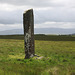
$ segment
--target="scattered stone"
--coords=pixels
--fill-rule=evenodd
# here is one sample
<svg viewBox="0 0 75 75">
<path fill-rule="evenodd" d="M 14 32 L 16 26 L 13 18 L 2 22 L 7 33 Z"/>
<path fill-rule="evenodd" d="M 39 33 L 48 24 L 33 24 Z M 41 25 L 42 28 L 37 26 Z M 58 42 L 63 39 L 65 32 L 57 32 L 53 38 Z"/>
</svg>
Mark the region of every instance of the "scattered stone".
<svg viewBox="0 0 75 75">
<path fill-rule="evenodd" d="M 38 56 L 40 57 L 36 57 L 35 59 L 43 59 L 45 57 L 42 56 Z"/>
</svg>

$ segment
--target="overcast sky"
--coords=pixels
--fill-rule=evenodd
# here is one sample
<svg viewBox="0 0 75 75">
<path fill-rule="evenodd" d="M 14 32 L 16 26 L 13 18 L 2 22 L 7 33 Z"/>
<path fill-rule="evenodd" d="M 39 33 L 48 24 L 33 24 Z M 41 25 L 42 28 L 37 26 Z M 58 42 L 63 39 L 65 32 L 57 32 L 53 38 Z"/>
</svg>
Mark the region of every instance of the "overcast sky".
<svg viewBox="0 0 75 75">
<path fill-rule="evenodd" d="M 35 21 L 34 19 L 35 23 L 35 28 L 62 28 L 69 29 L 67 28 L 71 29 L 69 28 L 75 28 L 75 0 L 0 0 L 0 31 L 12 29 L 20 29 L 22 28 L 23 30 L 23 23 L 22 25 L 23 21 L 23 12 L 27 10 L 28 9 L 33 8 L 34 12 L 34 17 Z"/>
</svg>

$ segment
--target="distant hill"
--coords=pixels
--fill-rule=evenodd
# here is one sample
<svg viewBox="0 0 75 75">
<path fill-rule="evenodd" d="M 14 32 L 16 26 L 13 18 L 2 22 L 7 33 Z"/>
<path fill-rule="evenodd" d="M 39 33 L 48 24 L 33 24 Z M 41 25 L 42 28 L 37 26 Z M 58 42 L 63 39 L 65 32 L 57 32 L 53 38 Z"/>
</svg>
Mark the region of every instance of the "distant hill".
<svg viewBox="0 0 75 75">
<path fill-rule="evenodd" d="M 23 34 L 23 30 L 21 29 L 12 29 L 14 30 L 10 30 L 0 31 L 0 35 L 8 35 L 19 34 Z"/>
<path fill-rule="evenodd" d="M 35 34 L 69 34 L 75 33 L 75 29 L 67 29 L 55 28 L 35 28 L 34 30 Z M 0 31 L 0 35 L 6 35 L 19 34 L 23 34 L 23 29 L 12 29 L 14 30 L 10 30 Z M 74 35 L 75 34 L 73 34 L 73 35 Z"/>
<path fill-rule="evenodd" d="M 75 33 L 74 33 L 70 35 L 75 35 Z"/>
<path fill-rule="evenodd" d="M 35 34 L 41 33 L 42 34 L 70 34 L 75 33 L 75 29 L 68 29 L 56 28 L 35 28 Z"/>
</svg>

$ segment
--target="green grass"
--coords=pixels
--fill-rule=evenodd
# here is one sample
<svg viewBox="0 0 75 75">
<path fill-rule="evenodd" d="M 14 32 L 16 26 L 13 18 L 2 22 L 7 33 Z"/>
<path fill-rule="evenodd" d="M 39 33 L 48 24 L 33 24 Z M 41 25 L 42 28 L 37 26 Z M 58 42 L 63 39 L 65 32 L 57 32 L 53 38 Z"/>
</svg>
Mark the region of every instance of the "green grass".
<svg viewBox="0 0 75 75">
<path fill-rule="evenodd" d="M 0 36 L 1 40 L 0 38 L 0 75 L 75 75 L 75 41 L 72 40 L 75 40 L 75 37 L 73 36 L 61 36 L 53 35 L 55 36 L 51 35 L 35 35 L 35 53 L 41 57 L 42 56 L 43 58 L 41 59 L 37 59 L 39 58 L 35 57 L 28 59 L 24 59 L 25 55 L 24 48 L 24 44 L 23 35 L 19 36 L 17 35 L 13 35 L 9 36 Z M 1 38 L 4 37 L 3 39 Z"/>
</svg>

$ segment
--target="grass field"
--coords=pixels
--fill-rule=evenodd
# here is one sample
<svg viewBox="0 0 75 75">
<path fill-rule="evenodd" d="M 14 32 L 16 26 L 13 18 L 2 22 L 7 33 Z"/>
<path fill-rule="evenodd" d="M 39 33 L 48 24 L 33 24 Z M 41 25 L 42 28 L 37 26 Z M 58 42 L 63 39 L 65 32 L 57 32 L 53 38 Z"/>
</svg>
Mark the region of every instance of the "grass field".
<svg viewBox="0 0 75 75">
<path fill-rule="evenodd" d="M 75 36 L 68 36 L 64 35 L 64 36 L 59 35 L 61 36 L 53 35 L 35 35 L 35 54 L 39 55 L 41 57 L 35 57 L 28 59 L 24 59 L 25 55 L 24 48 L 24 42 L 23 38 L 24 39 L 23 35 L 12 35 L 8 36 L 0 36 L 0 75 L 75 75 Z"/>
</svg>

